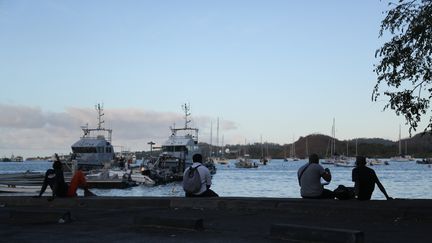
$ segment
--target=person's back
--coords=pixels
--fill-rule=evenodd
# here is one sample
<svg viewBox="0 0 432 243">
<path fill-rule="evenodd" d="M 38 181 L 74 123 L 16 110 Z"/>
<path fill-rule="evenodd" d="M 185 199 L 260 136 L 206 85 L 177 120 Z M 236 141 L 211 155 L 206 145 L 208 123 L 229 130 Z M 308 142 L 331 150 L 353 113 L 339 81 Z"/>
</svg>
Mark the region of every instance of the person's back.
<svg viewBox="0 0 432 243">
<path fill-rule="evenodd" d="M 356 167 L 352 171 L 352 180 L 355 184 L 355 192 L 358 200 L 370 200 L 376 184 L 388 200 L 393 198 L 388 196 L 388 195 L 384 187 L 379 180 L 374 170 L 366 166 L 366 158 L 363 156 L 356 156 Z"/>
<path fill-rule="evenodd" d="M 185 170 L 183 175 L 184 179 L 189 175 L 189 172 L 191 168 L 196 169 L 199 174 L 201 180 L 200 183 L 200 190 L 194 193 L 186 192 L 186 197 L 216 197 L 218 196 L 215 192 L 210 189 L 211 183 L 212 185 L 210 170 L 209 172 L 208 168 L 203 165 L 202 164 L 202 156 L 199 154 L 195 154 L 193 157 L 193 164 Z"/>
<path fill-rule="evenodd" d="M 82 170 L 78 169 L 74 174 L 71 180 L 68 191 L 67 196 L 70 197 L 76 197 L 77 195 L 76 190 L 77 192 L 78 187 L 81 187 L 85 189 L 87 185 L 84 173 L 83 174 Z"/>
<path fill-rule="evenodd" d="M 334 198 L 333 193 L 329 190 L 325 189 L 321 183 L 321 177 L 329 183 L 331 179 L 331 175 L 329 170 L 322 167 L 319 163 L 319 158 L 317 154 L 312 154 L 309 158 L 309 163 L 306 164 L 299 168 L 297 175 L 298 175 L 298 179 L 300 187 L 300 193 L 303 198 L 317 198 L 315 199 L 324 198 Z"/>
<path fill-rule="evenodd" d="M 303 172 L 303 173 L 300 179 L 301 191 L 301 196 L 304 197 L 317 197 L 321 195 L 323 190 L 323 186 L 321 184 L 321 174 L 323 173 L 324 169 L 321 165 L 313 163 L 311 163 L 303 166 L 299 169 L 299 173 Z"/>
<path fill-rule="evenodd" d="M 358 185 L 357 198 L 360 200 L 368 200 L 370 199 L 375 188 L 375 185 L 377 178 L 376 174 L 374 170 L 365 166 L 362 167 L 358 167 L 353 169 L 352 173 L 354 182 L 355 181 L 357 181 Z"/>
</svg>

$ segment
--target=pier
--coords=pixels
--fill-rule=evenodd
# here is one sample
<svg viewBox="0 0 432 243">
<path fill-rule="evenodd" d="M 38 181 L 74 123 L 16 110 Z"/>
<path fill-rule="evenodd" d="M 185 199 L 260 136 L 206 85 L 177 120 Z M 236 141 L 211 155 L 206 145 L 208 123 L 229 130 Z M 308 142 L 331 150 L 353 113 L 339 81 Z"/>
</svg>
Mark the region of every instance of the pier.
<svg viewBox="0 0 432 243">
<path fill-rule="evenodd" d="M 68 242 L 115 242 L 119 241 L 126 242 L 266 242 L 426 242 L 430 240 L 429 231 L 432 224 L 432 200 L 407 200 L 397 199 L 389 201 L 361 201 L 315 200 L 277 198 L 192 198 L 170 197 L 126 197 L 57 198 L 53 201 L 48 201 L 46 197 L 39 198 L 23 197 L 10 197 L 2 196 L 0 200 L 0 238 L 8 242 L 30 242 L 46 240 Z"/>
</svg>

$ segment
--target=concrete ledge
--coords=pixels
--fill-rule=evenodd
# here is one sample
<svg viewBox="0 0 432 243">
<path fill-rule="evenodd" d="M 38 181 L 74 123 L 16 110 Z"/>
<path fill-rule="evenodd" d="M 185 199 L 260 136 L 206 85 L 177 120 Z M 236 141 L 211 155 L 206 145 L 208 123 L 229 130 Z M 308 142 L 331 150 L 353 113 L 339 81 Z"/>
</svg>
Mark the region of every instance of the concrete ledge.
<svg viewBox="0 0 432 243">
<path fill-rule="evenodd" d="M 67 223 L 71 221 L 71 213 L 68 211 L 53 211 L 49 212 L 45 211 L 46 212 L 40 211 L 21 211 L 13 210 L 9 212 L 9 222 L 13 224 L 48 224 Z"/>
<path fill-rule="evenodd" d="M 169 217 L 171 218 L 150 217 L 146 216 L 136 216 L 133 223 L 136 225 L 142 226 L 153 227 L 166 227 L 183 229 L 196 230 L 204 230 L 203 219 L 199 218 L 175 218 Z"/>
<path fill-rule="evenodd" d="M 270 237 L 284 240 L 307 241 L 317 242 L 350 243 L 364 243 L 364 236 L 363 232 L 355 230 L 338 229 L 319 227 L 302 226 L 290 224 L 272 224 L 270 230 Z"/>
</svg>

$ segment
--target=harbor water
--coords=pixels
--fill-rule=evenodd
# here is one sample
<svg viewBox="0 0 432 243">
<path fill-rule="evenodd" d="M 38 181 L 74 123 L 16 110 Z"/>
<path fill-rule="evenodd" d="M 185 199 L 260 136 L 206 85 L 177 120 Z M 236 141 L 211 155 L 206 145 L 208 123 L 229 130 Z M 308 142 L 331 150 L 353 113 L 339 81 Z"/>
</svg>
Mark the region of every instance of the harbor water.
<svg viewBox="0 0 432 243">
<path fill-rule="evenodd" d="M 217 172 L 213 177 L 213 182 L 212 189 L 221 196 L 228 197 L 264 197 L 287 198 L 300 198 L 299 187 L 297 179 L 297 169 L 307 161 L 303 160 L 286 162 L 282 160 L 272 160 L 266 165 L 261 165 L 257 168 L 248 169 L 235 167 L 232 159 L 227 165 L 217 164 Z M 416 164 L 414 161 L 410 162 L 395 162 L 389 161 L 389 165 L 382 165 L 372 166 L 390 196 L 396 198 L 419 199 L 432 199 L 432 186 L 430 182 L 432 178 L 432 165 Z M 91 189 L 95 194 L 101 196 L 151 196 L 162 197 L 166 196 L 183 197 L 184 195 L 180 182 L 176 182 L 152 187 L 142 185 L 125 189 Z M 0 163 L 0 174 L 30 171 L 42 172 L 51 167 L 52 163 L 45 161 L 27 161 L 23 162 L 10 162 Z M 333 191 L 338 185 L 353 186 L 351 175 L 352 168 L 346 167 L 338 167 L 331 165 L 322 165 L 331 169 L 332 175 L 332 182 L 325 187 Z M 372 198 L 380 200 L 385 198 L 376 186 Z"/>
</svg>

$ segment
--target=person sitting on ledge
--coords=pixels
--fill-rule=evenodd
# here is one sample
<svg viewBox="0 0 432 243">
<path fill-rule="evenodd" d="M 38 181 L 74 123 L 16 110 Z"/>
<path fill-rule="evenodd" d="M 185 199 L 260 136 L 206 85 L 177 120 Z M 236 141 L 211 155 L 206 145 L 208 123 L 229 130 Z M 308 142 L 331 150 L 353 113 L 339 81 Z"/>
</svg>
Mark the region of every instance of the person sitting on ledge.
<svg viewBox="0 0 432 243">
<path fill-rule="evenodd" d="M 47 186 L 49 185 L 52 191 L 52 196 L 50 200 L 54 199 L 56 197 L 65 197 L 67 196 L 68 186 L 64 179 L 64 176 L 62 168 L 62 164 L 59 159 L 57 154 L 55 154 L 56 159 L 55 160 L 52 165 L 53 169 L 48 169 L 45 174 L 44 180 L 39 194 L 39 195 L 35 197 L 41 197 L 46 190 Z"/>
<path fill-rule="evenodd" d="M 83 173 L 81 165 L 76 172 L 74 174 L 71 180 L 67 195 L 69 197 L 77 197 L 77 191 L 78 187 L 83 189 L 84 191 L 84 196 L 94 196 L 94 195 L 88 188 L 84 173 Z"/>
<path fill-rule="evenodd" d="M 309 157 L 309 163 L 306 164 L 300 167 L 298 171 L 298 179 L 301 189 L 300 191 L 302 198 L 313 199 L 334 199 L 334 193 L 329 190 L 324 188 L 321 182 L 321 177 L 327 182 L 331 182 L 331 174 L 328 168 L 324 169 L 319 163 L 319 158 L 317 154 L 311 154 Z"/>
<path fill-rule="evenodd" d="M 356 167 L 352 171 L 352 180 L 355 184 L 355 193 L 358 200 L 370 200 L 376 184 L 385 196 L 388 201 L 393 198 L 389 197 L 384 187 L 379 180 L 374 170 L 366 166 L 366 158 L 363 156 L 356 156 Z"/>
<path fill-rule="evenodd" d="M 211 175 L 209 170 L 206 166 L 202 165 L 202 154 L 194 154 L 192 160 L 193 158 L 193 164 L 184 171 L 183 178 L 183 188 L 185 191 L 185 197 L 218 197 L 218 194 L 211 190 L 210 187 L 212 183 L 211 180 Z M 194 173 L 189 173 L 190 170 L 193 170 L 199 174 L 200 180 L 196 186 L 197 190 L 196 192 L 188 192 L 188 186 L 194 181 L 192 178 Z M 189 178 L 192 180 L 188 181 L 188 179 Z"/>
</svg>

